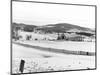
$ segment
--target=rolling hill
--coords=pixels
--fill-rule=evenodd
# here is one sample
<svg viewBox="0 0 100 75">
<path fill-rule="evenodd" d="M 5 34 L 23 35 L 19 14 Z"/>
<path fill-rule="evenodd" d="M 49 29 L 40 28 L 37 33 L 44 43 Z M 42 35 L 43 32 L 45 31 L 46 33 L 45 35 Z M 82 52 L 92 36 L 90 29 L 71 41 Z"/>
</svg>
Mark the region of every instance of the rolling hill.
<svg viewBox="0 0 100 75">
<path fill-rule="evenodd" d="M 74 31 L 78 32 L 76 31 L 81 32 L 92 32 L 90 33 L 94 32 L 95 32 L 95 31 L 89 28 L 83 27 L 76 25 L 74 25 L 66 23 L 50 24 L 41 26 L 31 25 L 24 24 L 20 23 L 12 23 L 12 28 L 18 28 L 19 26 L 19 29 L 23 29 L 25 31 L 30 31 L 30 32 L 34 31 L 34 29 L 38 31 L 50 33 L 55 32 L 59 33 L 63 33 L 71 31 L 76 32 Z"/>
<path fill-rule="evenodd" d="M 37 30 L 41 30 L 45 32 L 60 32 L 64 33 L 70 30 L 75 31 L 73 30 L 78 31 L 82 32 L 81 31 L 85 32 L 83 31 L 87 32 L 85 31 L 90 32 L 94 32 L 92 29 L 84 27 L 81 27 L 79 26 L 66 23 L 59 23 L 57 24 L 51 24 L 39 27 L 37 27 Z"/>
</svg>

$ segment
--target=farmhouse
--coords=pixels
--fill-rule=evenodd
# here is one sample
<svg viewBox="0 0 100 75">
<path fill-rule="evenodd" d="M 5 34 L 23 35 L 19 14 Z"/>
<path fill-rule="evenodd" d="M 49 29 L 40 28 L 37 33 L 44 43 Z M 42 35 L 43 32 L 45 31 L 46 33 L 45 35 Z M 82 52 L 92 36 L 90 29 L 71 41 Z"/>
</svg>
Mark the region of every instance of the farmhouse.
<svg viewBox="0 0 100 75">
<path fill-rule="evenodd" d="M 57 41 L 58 40 L 66 40 L 66 37 L 64 33 L 58 33 Z"/>
<path fill-rule="evenodd" d="M 80 41 L 91 42 L 95 41 L 95 38 L 91 36 L 91 37 L 86 36 L 82 35 L 78 35 L 75 33 L 69 33 L 71 34 L 67 33 L 59 33 L 57 39 L 57 40 L 61 40 L 72 41 Z"/>
<path fill-rule="evenodd" d="M 20 30 L 18 32 L 18 36 L 21 36 L 20 40 L 56 40 L 57 39 L 57 35 L 55 34 L 42 34 L 34 32 L 27 32 Z"/>
<path fill-rule="evenodd" d="M 56 40 L 60 40 L 73 41 L 80 41 L 91 42 L 95 41 L 95 38 L 94 37 L 90 37 L 82 35 L 79 35 L 75 33 L 70 33 L 70 34 L 66 32 L 67 33 L 51 33 L 53 34 L 47 33 L 46 34 L 44 33 L 31 32 L 27 32 L 22 30 L 18 30 L 15 35 L 15 31 L 14 33 L 15 37 L 18 37 L 18 40 L 50 40 L 51 41 Z"/>
</svg>

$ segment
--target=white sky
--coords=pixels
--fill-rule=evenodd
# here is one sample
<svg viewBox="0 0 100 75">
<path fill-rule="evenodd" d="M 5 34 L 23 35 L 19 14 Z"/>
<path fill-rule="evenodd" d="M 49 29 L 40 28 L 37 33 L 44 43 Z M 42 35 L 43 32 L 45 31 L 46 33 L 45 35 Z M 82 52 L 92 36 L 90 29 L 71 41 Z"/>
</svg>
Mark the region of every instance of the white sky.
<svg viewBox="0 0 100 75">
<path fill-rule="evenodd" d="M 68 23 L 78 25 L 83 27 L 94 28 L 95 28 L 95 9 L 94 7 L 86 6 L 82 6 L 68 5 L 52 4 L 37 3 L 23 2 L 17 2 L 13 1 L 12 6 L 13 22 L 21 23 L 30 24 L 37 25 L 39 26 L 49 24 L 64 23 Z"/>
</svg>

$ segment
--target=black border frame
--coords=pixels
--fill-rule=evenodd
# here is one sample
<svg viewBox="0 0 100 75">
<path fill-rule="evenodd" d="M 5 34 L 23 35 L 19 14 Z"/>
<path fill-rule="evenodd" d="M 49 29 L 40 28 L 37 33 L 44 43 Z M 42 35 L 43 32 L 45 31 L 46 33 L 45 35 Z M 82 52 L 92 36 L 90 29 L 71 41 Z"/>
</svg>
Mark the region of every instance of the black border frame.
<svg viewBox="0 0 100 75">
<path fill-rule="evenodd" d="M 92 70 L 96 70 L 97 68 L 97 5 L 91 5 L 83 4 L 79 4 L 65 3 L 61 3 L 51 2 L 47 2 L 35 1 L 31 1 L 17 0 L 10 0 L 10 26 L 11 30 L 10 35 L 10 73 L 11 75 L 15 75 L 28 74 L 35 74 L 44 73 L 48 73 L 61 72 L 65 72 L 78 71 L 83 71 Z M 25 73 L 12 74 L 12 3 L 13 1 L 20 2 L 24 2 L 37 3 L 51 4 L 67 5 L 72 5 L 79 6 L 83 6 L 94 7 L 95 9 L 95 30 L 96 34 L 95 32 L 96 35 L 95 40 L 96 38 L 95 43 L 95 68 L 85 69 L 81 69 L 69 70 L 65 70 L 55 71 L 51 71 L 39 72 Z"/>
</svg>

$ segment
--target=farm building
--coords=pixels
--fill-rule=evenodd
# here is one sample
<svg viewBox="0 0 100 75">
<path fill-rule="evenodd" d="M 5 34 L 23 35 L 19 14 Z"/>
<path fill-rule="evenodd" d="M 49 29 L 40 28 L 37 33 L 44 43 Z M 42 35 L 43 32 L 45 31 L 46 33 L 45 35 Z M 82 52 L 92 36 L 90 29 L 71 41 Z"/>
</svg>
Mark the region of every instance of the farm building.
<svg viewBox="0 0 100 75">
<path fill-rule="evenodd" d="M 66 40 L 66 37 L 64 33 L 58 33 L 57 41 L 58 40 Z"/>
<path fill-rule="evenodd" d="M 57 40 L 63 40 L 76 41 L 83 41 L 84 37 L 79 35 L 77 35 L 74 33 L 68 34 L 70 33 L 58 33 L 58 37 Z"/>
<path fill-rule="evenodd" d="M 18 35 L 21 36 L 20 40 L 56 40 L 57 39 L 57 35 L 55 34 L 43 34 L 32 32 L 19 31 L 18 30 Z"/>
<path fill-rule="evenodd" d="M 72 37 L 68 37 L 67 40 L 72 41 L 84 41 L 84 38 L 86 37 L 79 36 L 76 36 Z"/>
<path fill-rule="evenodd" d="M 75 33 L 70 33 L 72 34 L 66 33 L 59 33 L 58 36 L 57 40 L 61 40 L 74 41 L 80 41 L 91 42 L 95 41 L 95 38 L 91 36 L 91 37 L 86 36 L 82 35 L 78 35 Z"/>
<path fill-rule="evenodd" d="M 15 31 L 14 33 L 15 37 L 18 37 L 18 40 L 50 40 L 51 41 L 56 40 L 60 40 L 73 41 L 80 41 L 91 42 L 95 41 L 95 37 L 90 37 L 82 35 L 79 35 L 75 33 L 70 33 L 72 34 L 66 33 L 51 33 L 53 34 L 47 33 L 46 34 L 44 33 L 31 32 L 27 32 L 22 30 L 18 30 L 15 35 Z"/>
<path fill-rule="evenodd" d="M 91 36 L 92 37 L 85 37 L 84 40 L 86 42 L 95 42 L 95 37 Z"/>
</svg>

